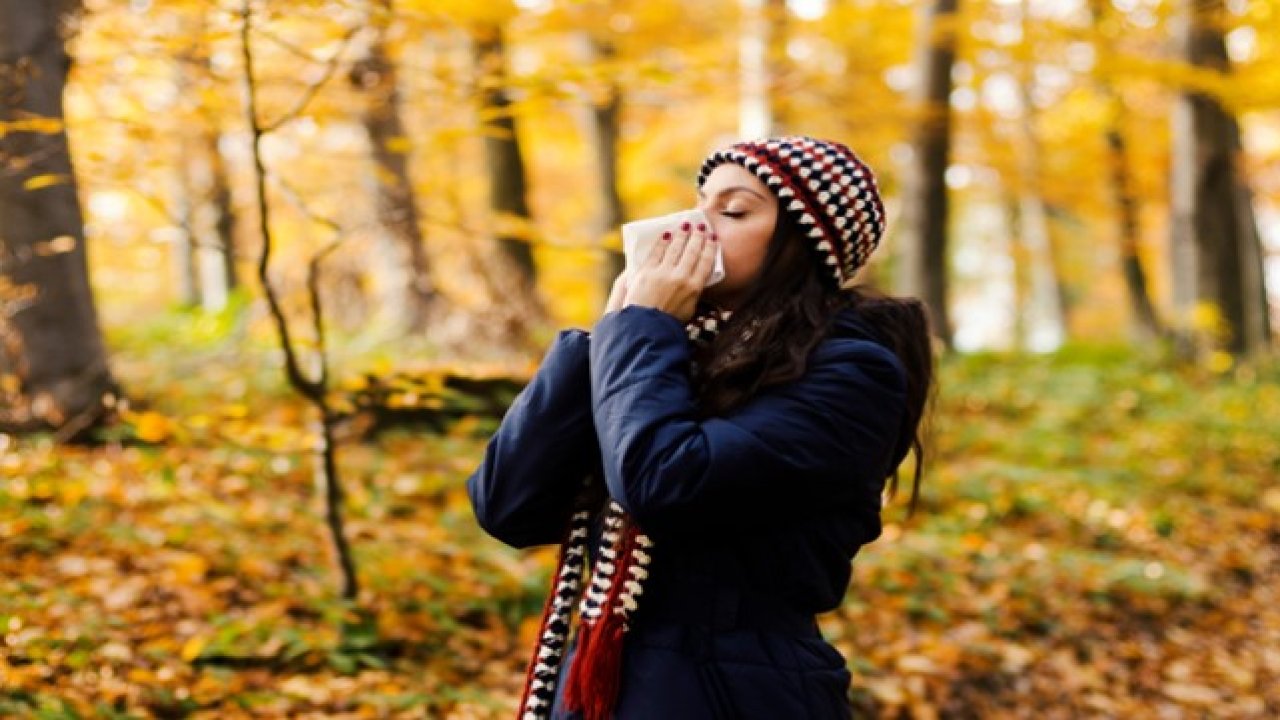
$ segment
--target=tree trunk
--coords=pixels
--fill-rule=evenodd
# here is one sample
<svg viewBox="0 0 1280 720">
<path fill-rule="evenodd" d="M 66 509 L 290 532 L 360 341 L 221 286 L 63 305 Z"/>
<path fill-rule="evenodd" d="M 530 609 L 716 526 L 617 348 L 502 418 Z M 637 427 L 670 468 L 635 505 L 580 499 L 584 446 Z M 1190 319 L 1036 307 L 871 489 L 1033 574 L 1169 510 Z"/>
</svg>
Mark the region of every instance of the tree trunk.
<svg viewBox="0 0 1280 720">
<path fill-rule="evenodd" d="M 479 81 L 481 123 L 483 128 L 485 152 L 487 158 L 491 209 L 498 223 L 496 236 L 500 249 L 511 262 L 529 300 L 537 302 L 536 285 L 537 273 L 531 245 L 532 218 L 527 201 L 527 182 L 522 150 L 505 83 L 505 49 L 500 27 L 490 25 L 478 28 L 473 39 L 473 56 Z"/>
<path fill-rule="evenodd" d="M 738 134 L 745 139 L 755 139 L 788 132 L 788 119 L 785 110 L 786 97 L 782 87 L 787 62 L 786 49 L 787 8 L 785 0 L 742 0 L 740 8 L 742 15 L 742 29 L 739 41 L 740 97 Z"/>
<path fill-rule="evenodd" d="M 195 189 L 185 162 L 181 162 L 174 174 L 174 216 L 180 232 L 174 239 L 171 256 L 177 292 L 178 303 L 184 308 L 194 308 L 200 305 L 202 290 L 199 263 L 200 244 L 196 230 L 197 201 L 193 196 Z"/>
<path fill-rule="evenodd" d="M 916 105 L 921 115 L 913 132 L 913 150 L 905 181 L 903 201 L 903 223 L 905 229 L 900 242 L 896 282 L 899 293 L 919 296 L 929 309 L 933 330 L 948 349 L 952 347 L 952 330 L 948 315 L 947 292 L 947 224 L 949 212 L 945 175 L 950 153 L 951 114 L 950 110 L 951 74 L 956 45 L 955 20 L 958 0 L 934 0 L 922 6 L 918 32 L 916 65 L 918 74 Z"/>
<path fill-rule="evenodd" d="M 436 300 L 436 292 L 431 279 L 413 186 L 408 167 L 410 144 L 403 125 L 396 67 L 388 57 L 386 37 L 391 15 L 391 0 L 373 0 L 369 22 L 374 31 L 364 55 L 353 67 L 349 76 L 353 84 L 366 92 L 367 98 L 363 119 L 374 163 L 373 182 L 377 218 L 384 232 L 383 274 L 391 279 L 387 301 L 396 324 L 415 333 L 426 329 Z"/>
<path fill-rule="evenodd" d="M 230 291 L 237 285 L 233 234 L 234 219 L 228 180 L 220 149 L 219 114 L 208 102 L 200 105 L 193 121 L 184 126 L 179 140 L 178 177 L 175 186 L 182 195 L 176 199 L 177 210 L 174 214 L 183 231 L 183 246 L 176 250 L 175 263 L 180 274 L 180 296 L 184 305 L 200 307 L 209 312 L 221 311 L 226 305 Z M 197 13 L 190 18 L 190 26 L 183 29 L 188 43 L 176 56 L 176 83 L 181 96 L 196 96 L 216 86 L 215 74 L 212 68 L 208 43 L 203 39 L 208 26 L 205 15 Z"/>
<path fill-rule="evenodd" d="M 621 224 L 626 221 L 626 214 L 618 189 L 618 142 L 622 100 L 621 89 L 616 83 L 610 82 L 604 91 L 603 97 L 593 100 L 590 110 L 590 137 L 599 177 L 597 186 L 599 191 L 596 225 L 596 237 L 603 239 L 613 237 L 618 243 L 617 247 L 603 246 L 604 260 L 601 280 L 606 298 L 614 280 L 624 270 L 625 262 L 617 232 Z M 589 34 L 585 39 L 589 63 L 607 62 L 615 59 L 615 49 L 611 41 Z"/>
<path fill-rule="evenodd" d="M 795 125 L 791 108 L 791 93 L 787 90 L 791 79 L 791 68 L 787 50 L 789 35 L 787 0 L 765 0 L 766 36 L 765 40 L 766 76 L 771 123 L 769 135 L 785 135 L 795 131 Z"/>
<path fill-rule="evenodd" d="M 174 150 L 173 177 L 170 215 L 181 232 L 175 239 L 171 254 L 178 303 L 185 308 L 199 307 L 206 296 L 203 273 L 204 238 L 200 234 L 200 222 L 202 218 L 201 178 L 198 139 L 202 123 L 193 123 L 196 127 L 195 133 L 187 134 L 185 125 L 179 132 Z M 194 43 L 178 53 L 173 68 L 175 72 L 174 82 L 179 95 L 187 96 L 198 92 L 199 79 L 196 75 L 196 68 L 200 67 L 199 44 Z"/>
<path fill-rule="evenodd" d="M 213 286 L 215 277 L 220 279 L 221 298 L 214 297 L 206 288 L 203 299 L 207 311 L 221 309 L 225 304 L 227 295 L 240 285 L 235 263 L 238 257 L 235 240 L 235 214 L 226 166 L 220 147 L 221 134 L 215 127 L 206 127 L 204 134 L 204 155 L 208 163 L 209 176 L 205 199 L 208 212 L 212 215 L 213 237 L 215 244 L 212 252 L 204 255 L 211 260 L 205 275 L 204 288 Z"/>
<path fill-rule="evenodd" d="M 1174 115 L 1173 218 L 1173 242 L 1175 246 L 1175 298 L 1184 319 L 1201 302 L 1216 307 L 1223 324 L 1225 348 L 1234 355 L 1248 355 L 1266 349 L 1270 340 L 1268 308 L 1263 300 L 1266 295 L 1262 267 L 1255 267 L 1261 258 L 1258 233 L 1240 160 L 1241 146 L 1238 122 L 1215 98 L 1199 91 L 1183 91 Z M 1225 9 L 1221 0 L 1202 2 L 1183 0 L 1179 20 L 1179 38 L 1184 58 L 1193 65 L 1226 73 L 1230 71 L 1221 24 Z"/>
<path fill-rule="evenodd" d="M 1123 275 L 1125 280 L 1134 325 L 1133 333 L 1139 340 L 1150 341 L 1163 335 L 1163 330 L 1150 296 L 1146 275 L 1141 263 L 1138 247 L 1140 235 L 1138 200 L 1131 189 L 1127 143 L 1121 129 L 1119 100 L 1113 96 L 1109 99 L 1116 107 L 1106 133 L 1106 139 L 1111 161 L 1111 173 L 1109 178 L 1112 194 L 1118 208 L 1118 216 Z"/>
<path fill-rule="evenodd" d="M 1108 107 L 1108 118 L 1105 136 L 1108 150 L 1110 171 L 1108 179 L 1112 196 L 1117 208 L 1123 275 L 1127 289 L 1132 321 L 1132 333 L 1137 341 L 1149 342 L 1163 335 L 1163 329 L 1151 299 L 1146 276 L 1138 250 L 1139 239 L 1141 234 L 1139 220 L 1139 201 L 1132 189 L 1128 146 L 1123 131 L 1125 112 L 1124 103 L 1107 76 L 1098 78 L 1099 88 Z M 1090 0 L 1091 19 L 1098 37 L 1095 47 L 1100 59 L 1099 66 L 1110 65 L 1112 39 L 1106 31 L 1109 3 L 1104 0 Z"/>
<path fill-rule="evenodd" d="M 219 147 L 220 134 L 212 123 L 217 121 L 207 115 L 200 119 L 201 125 L 186 142 L 188 150 L 182 161 L 184 172 L 182 189 L 186 196 L 181 202 L 184 229 L 193 253 L 198 305 L 205 311 L 216 312 L 226 307 L 230 291 L 237 286 L 234 234 L 234 212 L 224 163 Z"/>
<path fill-rule="evenodd" d="M 0 260 L 0 331 L 4 344 L 0 356 L 0 373 L 18 377 L 21 396 L 0 410 L 0 423 L 11 429 L 58 428 L 64 437 L 76 435 L 100 418 L 105 408 L 104 397 L 115 391 L 89 282 L 83 223 L 63 120 L 62 96 L 70 63 L 64 43 L 66 26 L 78 10 L 78 3 L 0 0 L 0 121 L 9 127 L 0 137 L 0 228 L 3 232 Z"/>
<path fill-rule="evenodd" d="M 1237 202 L 1247 234 L 1242 237 L 1242 293 L 1245 310 L 1245 331 L 1248 346 L 1260 351 L 1270 348 L 1274 335 L 1271 324 L 1270 305 L 1265 274 L 1265 252 L 1261 235 L 1254 214 L 1251 189 L 1245 181 L 1237 185 Z M 1234 143 L 1238 155 L 1243 152 L 1241 140 L 1237 133 Z"/>
<path fill-rule="evenodd" d="M 1040 351 L 1054 349 L 1062 344 L 1067 326 L 1062 298 L 1065 294 L 1059 272 L 1056 268 L 1048 215 L 1040 181 L 1040 160 L 1041 150 L 1037 133 L 1030 60 L 1018 60 L 1018 87 L 1022 112 L 1019 122 L 1018 141 L 1019 173 L 1018 212 L 1020 241 L 1025 250 L 1029 288 L 1024 335 L 1018 338 L 1018 345 L 1025 349 Z M 1031 29 L 1029 25 L 1029 2 L 1023 0 L 1020 6 L 1024 43 Z"/>
<path fill-rule="evenodd" d="M 1022 350 L 1026 348 L 1025 339 L 1030 335 L 1029 310 L 1031 305 L 1030 298 L 1030 265 L 1026 245 L 1021 238 L 1021 230 L 1024 225 L 1022 217 L 1022 205 L 1020 196 L 1008 182 L 1002 192 L 1002 199 L 1008 243 L 1008 250 L 1012 265 L 1011 282 L 1010 324 L 1011 348 Z"/>
<path fill-rule="evenodd" d="M 1024 152 L 1022 187 L 1018 194 L 1019 241 L 1022 247 L 1027 271 L 1028 292 L 1025 298 L 1027 306 L 1024 310 L 1027 321 L 1024 335 L 1017 340 L 1022 348 L 1037 351 L 1051 350 L 1062 344 L 1066 325 L 1061 301 L 1062 293 L 1051 247 L 1049 223 L 1046 207 L 1038 185 L 1034 179 L 1038 167 L 1034 152 Z"/>
</svg>

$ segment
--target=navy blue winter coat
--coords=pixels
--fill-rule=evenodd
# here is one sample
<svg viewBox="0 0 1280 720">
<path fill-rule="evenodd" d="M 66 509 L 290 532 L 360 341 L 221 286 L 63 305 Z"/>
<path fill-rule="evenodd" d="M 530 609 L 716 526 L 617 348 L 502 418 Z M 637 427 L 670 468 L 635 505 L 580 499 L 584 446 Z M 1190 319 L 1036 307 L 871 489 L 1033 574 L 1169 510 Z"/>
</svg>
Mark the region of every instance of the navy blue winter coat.
<svg viewBox="0 0 1280 720">
<path fill-rule="evenodd" d="M 495 538 L 517 548 L 561 542 L 573 498 L 585 473 L 602 471 L 608 491 L 655 542 L 650 574 L 624 645 L 621 689 L 615 716 L 621 720 L 849 718 L 849 675 L 844 658 L 819 633 L 814 615 L 837 608 L 849 585 L 852 559 L 861 546 L 880 535 L 880 495 L 885 477 L 905 457 L 911 435 L 904 426 L 905 376 L 902 365 L 853 309 L 840 312 L 830 335 L 815 349 L 802 379 L 766 390 L 727 416 L 698 420 L 689 378 L 690 351 L 683 322 L 653 307 L 629 306 L 601 317 L 590 334 L 578 329 L 561 330 L 533 378 L 508 411 L 467 486 L 479 524 Z M 553 719 L 571 720 L 558 694 Z M 561 670 L 569 666 L 576 635 Z"/>
</svg>

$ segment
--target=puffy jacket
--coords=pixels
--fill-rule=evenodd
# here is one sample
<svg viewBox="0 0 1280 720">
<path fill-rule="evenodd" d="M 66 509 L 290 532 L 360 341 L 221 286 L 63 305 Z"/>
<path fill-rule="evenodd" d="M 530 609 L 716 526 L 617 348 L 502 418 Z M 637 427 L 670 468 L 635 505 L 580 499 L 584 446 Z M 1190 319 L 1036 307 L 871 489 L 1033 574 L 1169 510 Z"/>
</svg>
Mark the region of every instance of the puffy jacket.
<svg viewBox="0 0 1280 720">
<path fill-rule="evenodd" d="M 717 719 L 848 718 L 850 677 L 844 657 L 820 636 L 814 615 L 838 608 L 849 584 L 853 555 L 880 534 L 880 498 L 884 479 L 904 458 L 911 440 L 904 424 L 905 374 L 901 363 L 852 308 L 839 313 L 829 334 L 813 352 L 803 378 L 767 389 L 727 416 L 699 420 L 689 379 L 689 347 L 683 324 L 670 314 L 649 307 L 631 306 L 602 316 L 590 334 L 578 329 L 561 330 L 533 378 L 508 411 L 466 486 L 478 521 L 492 537 L 517 548 L 559 542 L 583 475 L 602 473 L 608 491 L 655 542 L 650 574 L 625 641 L 617 719 Z M 557 697 L 553 718 L 572 720 Z M 571 663 L 576 634 L 561 671 Z"/>
</svg>

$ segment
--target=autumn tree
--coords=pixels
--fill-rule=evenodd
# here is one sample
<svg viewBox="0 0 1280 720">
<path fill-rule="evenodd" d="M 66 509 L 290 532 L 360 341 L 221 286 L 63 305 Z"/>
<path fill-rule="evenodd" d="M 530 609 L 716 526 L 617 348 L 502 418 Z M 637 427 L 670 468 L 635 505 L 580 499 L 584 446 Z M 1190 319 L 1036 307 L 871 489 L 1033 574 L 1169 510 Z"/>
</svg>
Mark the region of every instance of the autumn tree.
<svg viewBox="0 0 1280 720">
<path fill-rule="evenodd" d="M 0 375 L 16 378 L 17 387 L 7 387 L 7 406 L 0 411 L 0 423 L 11 429 L 59 428 L 64 437 L 74 436 L 101 417 L 114 387 L 90 286 L 83 223 L 63 120 L 62 98 L 70 63 L 65 44 L 80 6 L 70 1 L 32 3 L 21 0 L 0 1 L 0 342 Z"/>
<path fill-rule="evenodd" d="M 1128 114 L 1124 99 L 1115 84 L 1112 69 L 1116 61 L 1114 49 L 1116 23 L 1110 3 L 1105 0 L 1089 0 L 1090 19 L 1098 61 L 1096 84 L 1105 104 L 1106 116 L 1104 133 L 1108 152 L 1107 181 L 1116 211 L 1122 267 L 1135 337 L 1148 341 L 1161 335 L 1163 330 L 1150 295 L 1148 279 L 1138 252 L 1138 244 L 1141 233 L 1140 220 L 1140 199 L 1135 191 L 1131 168 L 1131 153 L 1124 129 L 1125 120 Z"/>
<path fill-rule="evenodd" d="M 589 137 L 598 174 L 597 184 L 598 196 L 595 224 L 596 235 L 601 238 L 611 237 L 627 217 L 619 189 L 619 155 L 618 148 L 623 99 L 623 91 L 619 84 L 610 79 L 596 83 L 596 88 L 589 99 Z M 607 65 L 616 60 L 616 48 L 612 40 L 589 30 L 582 37 L 589 62 Z M 624 257 L 618 248 L 605 247 L 601 285 L 607 290 L 624 268 Z"/>
<path fill-rule="evenodd" d="M 1270 342 L 1270 324 L 1261 259 L 1262 253 L 1247 182 L 1241 168 L 1242 148 L 1238 121 L 1229 109 L 1207 87 L 1186 87 L 1178 101 L 1175 113 L 1172 216 L 1175 301 L 1184 315 L 1194 304 L 1204 303 L 1216 308 L 1226 335 L 1226 349 L 1235 354 L 1250 354 L 1266 349 Z M 1224 76 L 1231 71 L 1224 38 L 1225 4 L 1220 0 L 1183 0 L 1180 9 L 1178 36 L 1183 57 L 1188 64 Z"/>
<path fill-rule="evenodd" d="M 1055 258 L 1048 208 L 1041 177 L 1043 149 L 1037 124 L 1039 114 L 1035 99 L 1035 68 L 1038 25 L 1033 22 L 1029 0 L 1022 0 L 1017 9 L 1022 42 L 1015 50 L 1014 73 L 1017 79 L 1020 114 L 1013 137 L 1018 161 L 1016 203 L 1017 230 L 1013 235 L 1025 252 L 1014 253 L 1024 267 L 1018 274 L 1027 287 L 1020 288 L 1014 341 L 1024 348 L 1039 344 L 1055 346 L 1061 343 L 1069 327 L 1063 279 Z"/>
<path fill-rule="evenodd" d="M 392 23 L 393 7 L 391 0 L 370 0 L 368 11 L 369 31 L 362 55 L 351 68 L 350 80 L 366 97 L 362 120 L 368 139 L 373 165 L 371 174 L 375 208 L 383 242 L 381 272 L 385 274 L 392 288 L 389 298 L 395 322 L 412 331 L 420 332 L 426 329 L 437 296 L 431 277 L 408 160 L 412 142 L 402 120 L 397 65 L 390 56 L 388 38 Z"/>
<path fill-rule="evenodd" d="M 521 287 L 517 296 L 529 302 L 536 315 L 542 314 L 542 308 L 537 293 L 537 271 L 532 248 L 532 216 L 528 203 L 528 183 L 524 154 L 506 82 L 506 53 L 502 26 L 495 22 L 482 22 L 474 27 L 472 39 L 472 49 L 478 84 L 479 108 L 487 168 L 490 208 L 497 226 L 496 235 L 499 247 L 514 269 Z"/>
<path fill-rule="evenodd" d="M 179 96 L 189 106 L 188 121 L 179 124 L 177 142 L 181 160 L 175 166 L 174 223 L 183 230 L 175 249 L 179 295 L 183 303 L 212 311 L 225 307 L 229 294 L 239 283 L 234 232 L 235 218 L 228 171 L 221 146 L 224 120 L 220 103 L 210 102 L 211 97 L 221 99 L 221 83 L 211 64 L 211 47 L 204 8 L 187 11 L 183 24 L 185 44 L 175 52 L 175 83 Z"/>
<path fill-rule="evenodd" d="M 912 153 L 903 194 L 905 232 L 901 236 L 896 281 L 898 293 L 920 296 L 930 310 L 932 325 L 941 340 L 950 347 L 952 336 L 947 299 L 947 242 L 948 200 L 945 176 L 950 157 L 952 68 L 956 52 L 958 0 L 932 0 L 922 5 L 917 32 L 916 79 L 914 104 L 919 114 L 912 135 Z"/>
<path fill-rule="evenodd" d="M 784 86 L 789 75 L 786 48 L 788 36 L 788 14 L 785 0 L 741 0 L 742 21 L 739 60 L 739 77 L 740 89 L 738 133 L 744 138 L 755 138 L 772 135 L 788 134 L 796 130 Z"/>
</svg>

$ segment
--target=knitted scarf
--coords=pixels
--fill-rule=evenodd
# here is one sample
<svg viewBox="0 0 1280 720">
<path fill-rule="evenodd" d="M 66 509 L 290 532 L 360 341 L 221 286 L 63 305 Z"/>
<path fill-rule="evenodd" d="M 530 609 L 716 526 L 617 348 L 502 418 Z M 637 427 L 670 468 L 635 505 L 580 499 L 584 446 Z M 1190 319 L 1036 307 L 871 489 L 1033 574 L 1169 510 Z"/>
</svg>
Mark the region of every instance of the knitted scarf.
<svg viewBox="0 0 1280 720">
<path fill-rule="evenodd" d="M 593 554 L 593 567 L 587 591 L 580 599 L 578 645 L 571 665 L 568 670 L 563 698 L 566 709 L 583 712 L 585 720 L 605 720 L 611 716 L 620 688 L 622 642 L 648 574 L 653 542 L 618 504 L 606 496 L 601 541 Z M 527 667 L 518 720 L 541 720 L 549 717 L 557 680 L 570 633 L 572 608 L 579 599 L 585 568 L 591 520 L 599 511 L 599 478 L 587 476 L 575 504 L 560 549 L 553 588 L 544 606 L 536 647 Z M 691 344 L 696 348 L 708 345 L 732 313 L 702 306 L 685 327 Z"/>
</svg>

